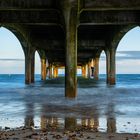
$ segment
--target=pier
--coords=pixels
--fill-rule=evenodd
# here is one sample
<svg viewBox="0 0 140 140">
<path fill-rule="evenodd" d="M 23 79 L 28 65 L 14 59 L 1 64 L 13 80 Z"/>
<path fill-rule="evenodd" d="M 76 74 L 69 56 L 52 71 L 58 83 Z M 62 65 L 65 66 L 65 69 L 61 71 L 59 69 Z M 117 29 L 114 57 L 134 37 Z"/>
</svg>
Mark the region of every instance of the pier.
<svg viewBox="0 0 140 140">
<path fill-rule="evenodd" d="M 106 55 L 106 83 L 113 86 L 116 82 L 116 69 L 115 60 L 117 47 L 119 42 L 126 33 L 134 27 L 139 26 L 140 22 L 140 0 L 135 0 L 135 3 L 131 0 L 119 0 L 115 1 L 109 0 L 51 0 L 23 0 L 2 0 L 0 3 L 0 27 L 4 27 L 8 29 L 16 35 L 20 42 L 25 55 L 25 83 L 30 84 L 35 82 L 34 77 L 35 54 L 36 50 L 39 53 L 41 65 L 41 80 L 45 81 L 47 76 L 51 79 L 52 78 L 58 78 L 58 69 L 63 67 L 65 70 L 65 97 L 69 97 L 72 98 L 77 96 L 77 70 L 79 67 L 82 71 L 82 76 L 85 78 L 91 78 L 94 74 L 94 79 L 97 80 L 99 79 L 99 62 L 101 53 L 104 51 Z"/>
</svg>

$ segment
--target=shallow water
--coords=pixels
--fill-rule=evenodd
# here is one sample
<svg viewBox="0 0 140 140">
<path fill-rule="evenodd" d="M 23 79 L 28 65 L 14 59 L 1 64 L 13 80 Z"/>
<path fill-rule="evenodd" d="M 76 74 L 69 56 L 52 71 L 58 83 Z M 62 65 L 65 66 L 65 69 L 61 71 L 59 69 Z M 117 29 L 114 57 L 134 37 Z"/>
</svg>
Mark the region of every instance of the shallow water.
<svg viewBox="0 0 140 140">
<path fill-rule="evenodd" d="M 23 126 L 35 126 L 42 129 L 54 127 L 58 129 L 75 129 L 78 127 L 82 128 L 95 129 L 99 131 L 107 132 L 119 132 L 140 133 L 140 80 L 139 75 L 123 75 L 123 78 L 121 74 L 119 78 L 116 86 L 107 86 L 105 83 L 104 75 L 101 75 L 101 80 L 95 84 L 95 81 L 89 80 L 91 81 L 85 80 L 86 84 L 81 80 L 79 85 L 77 98 L 73 99 L 68 99 L 64 97 L 64 90 L 63 83 L 60 84 L 60 86 L 56 86 L 56 81 L 52 84 L 40 82 L 29 86 L 24 85 L 23 81 L 24 81 L 23 75 L 14 76 L 8 76 L 8 81 L 6 81 L 6 78 L 0 78 L 0 127 L 3 128 L 6 126 L 12 128 Z M 39 76 L 36 77 L 39 79 Z"/>
</svg>

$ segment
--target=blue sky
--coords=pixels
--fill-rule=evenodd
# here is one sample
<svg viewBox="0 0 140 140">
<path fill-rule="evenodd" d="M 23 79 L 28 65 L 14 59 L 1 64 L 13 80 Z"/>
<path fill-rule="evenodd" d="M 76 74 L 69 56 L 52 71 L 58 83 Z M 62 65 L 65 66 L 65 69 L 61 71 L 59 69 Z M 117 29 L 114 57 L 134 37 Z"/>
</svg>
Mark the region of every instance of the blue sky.
<svg viewBox="0 0 140 140">
<path fill-rule="evenodd" d="M 3 28 L 0 28 L 0 67 L 0 74 L 4 74 L 2 73 L 9 74 L 16 73 L 21 74 L 19 73 L 24 73 L 24 54 L 20 43 L 13 33 L 6 29 L 2 27 Z M 140 73 L 140 52 L 137 51 L 140 51 L 140 29 L 139 27 L 135 27 L 135 28 L 131 30 L 123 37 L 118 46 L 117 53 L 118 51 L 117 56 L 116 67 L 117 73 Z M 105 73 L 106 69 L 105 62 L 105 57 L 103 53 L 102 53 L 100 61 L 100 73 Z M 37 52 L 35 57 L 36 59 L 36 64 L 35 69 L 36 73 L 40 73 L 40 60 L 38 55 Z"/>
<path fill-rule="evenodd" d="M 140 72 L 140 27 L 135 27 L 127 33 L 125 35 L 120 41 L 118 45 L 116 57 L 116 72 L 120 74 L 139 74 Z M 106 68 L 105 55 L 103 52 L 101 56 L 100 67 L 100 73 L 106 73 Z"/>
<path fill-rule="evenodd" d="M 2 73 L 9 74 L 16 73 L 18 74 L 23 73 L 25 72 L 24 61 L 24 54 L 20 43 L 14 34 L 10 31 L 5 28 L 1 27 L 3 28 L 0 28 L 0 68 L 0 74 L 4 74 Z M 38 53 L 36 52 L 35 56 L 36 62 L 35 69 L 36 73 L 40 73 L 40 61 Z"/>
</svg>

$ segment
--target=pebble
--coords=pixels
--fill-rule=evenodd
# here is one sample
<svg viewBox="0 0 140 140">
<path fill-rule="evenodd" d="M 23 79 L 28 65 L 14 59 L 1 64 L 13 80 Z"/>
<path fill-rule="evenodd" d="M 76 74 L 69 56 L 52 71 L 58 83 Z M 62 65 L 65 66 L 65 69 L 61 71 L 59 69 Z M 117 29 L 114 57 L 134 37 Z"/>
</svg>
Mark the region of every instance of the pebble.
<svg viewBox="0 0 140 140">
<path fill-rule="evenodd" d="M 10 127 L 5 127 L 5 130 L 10 130 Z"/>
<path fill-rule="evenodd" d="M 129 140 L 127 136 L 126 139 L 127 140 Z"/>
<path fill-rule="evenodd" d="M 13 130 L 8 130 L 1 132 L 0 130 L 0 140 L 9 139 L 14 140 L 18 139 L 29 140 L 84 140 L 89 139 L 89 140 L 93 139 L 96 140 L 100 140 L 104 138 L 104 140 L 110 140 L 108 139 L 116 140 L 120 140 L 120 139 L 117 139 L 118 135 L 120 137 L 118 138 L 122 137 L 122 139 L 121 140 L 136 140 L 140 140 L 139 134 L 138 133 L 131 135 L 133 134 L 127 134 L 129 135 L 123 134 L 110 134 L 98 132 L 99 133 L 95 133 L 88 131 L 90 132 L 76 131 L 62 131 L 64 132 L 57 131 L 53 132 L 49 131 L 50 132 L 44 132 L 40 130 L 35 130 L 27 129 L 19 128 L 21 129 Z"/>
</svg>

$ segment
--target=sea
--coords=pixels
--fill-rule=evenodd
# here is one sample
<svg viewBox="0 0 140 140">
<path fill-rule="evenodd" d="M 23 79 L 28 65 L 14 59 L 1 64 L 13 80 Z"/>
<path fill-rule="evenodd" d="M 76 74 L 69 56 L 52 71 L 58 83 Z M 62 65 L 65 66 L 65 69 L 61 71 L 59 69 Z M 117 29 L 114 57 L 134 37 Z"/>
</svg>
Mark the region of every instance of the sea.
<svg viewBox="0 0 140 140">
<path fill-rule="evenodd" d="M 78 80 L 77 97 L 73 99 L 65 98 L 64 78 L 61 74 L 60 78 L 49 80 L 51 79 L 47 79 L 46 82 L 41 81 L 40 75 L 35 75 L 35 84 L 25 85 L 24 82 L 24 75 L 20 74 L 1 74 L 0 77 L 0 129 L 8 128 L 12 129 L 25 126 L 27 127 L 31 126 L 35 128 L 42 129 L 49 129 L 53 128 L 62 129 L 75 129 L 80 128 L 95 129 L 102 132 L 127 133 L 140 133 L 140 74 L 116 74 L 116 85 L 111 86 L 106 84 L 106 75 L 101 74 L 99 80 L 95 82 L 94 77 L 89 80 L 79 77 Z"/>
</svg>

